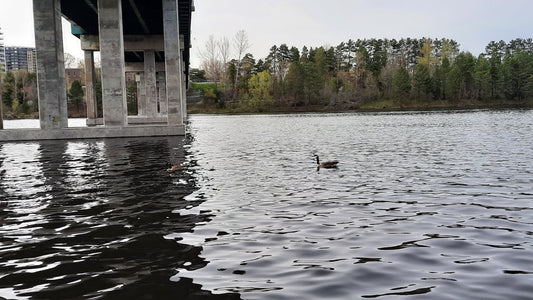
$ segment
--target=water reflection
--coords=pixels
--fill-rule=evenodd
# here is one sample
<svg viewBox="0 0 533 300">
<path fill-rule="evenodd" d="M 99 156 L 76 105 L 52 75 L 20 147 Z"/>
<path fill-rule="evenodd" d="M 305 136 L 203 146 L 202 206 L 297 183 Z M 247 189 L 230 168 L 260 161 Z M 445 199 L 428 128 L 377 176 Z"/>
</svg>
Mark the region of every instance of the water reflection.
<svg viewBox="0 0 533 300">
<path fill-rule="evenodd" d="M 170 280 L 179 268 L 201 268 L 208 263 L 198 256 L 203 248 L 180 243 L 178 239 L 167 236 L 169 232 L 189 232 L 199 223 L 205 223 L 212 217 L 207 214 L 181 217 L 172 210 L 199 205 L 203 200 L 187 201 L 183 198 L 196 190 L 196 182 L 191 170 L 170 175 L 166 172 L 167 164 L 183 162 L 186 158 L 185 145 L 187 140 L 174 138 L 121 139 L 0 144 L 0 192 L 1 198 L 0 231 L 0 297 L 11 299 L 104 299 L 141 299 L 149 297 L 159 299 L 194 299 L 199 295 L 207 299 L 239 299 L 237 295 L 213 295 L 187 279 L 174 282 Z"/>
</svg>

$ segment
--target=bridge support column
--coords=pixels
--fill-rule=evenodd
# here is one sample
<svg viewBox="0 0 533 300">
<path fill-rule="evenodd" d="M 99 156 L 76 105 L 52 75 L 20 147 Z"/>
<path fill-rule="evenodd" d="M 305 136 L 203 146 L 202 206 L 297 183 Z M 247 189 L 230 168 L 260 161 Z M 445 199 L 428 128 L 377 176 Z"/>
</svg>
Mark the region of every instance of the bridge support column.
<svg viewBox="0 0 533 300">
<path fill-rule="evenodd" d="M 60 0 L 33 0 L 34 28 L 37 59 L 37 76 L 39 107 L 40 125 L 41 129 L 56 129 L 68 127 L 68 114 L 66 94 L 64 59 L 61 17 L 61 4 Z"/>
<path fill-rule="evenodd" d="M 146 113 L 147 117 L 152 118 L 156 116 L 157 112 L 157 107 L 156 84 L 156 73 L 155 54 L 155 50 L 144 50 L 144 68 L 145 80 L 146 102 Z"/>
<path fill-rule="evenodd" d="M 162 0 L 163 8 L 164 45 L 165 57 L 166 83 L 166 91 L 168 102 L 168 125 L 182 125 L 184 122 L 182 110 L 182 76 L 183 74 L 180 69 L 180 60 L 182 59 L 180 45 L 180 40 L 178 16 L 178 0 Z"/>
<path fill-rule="evenodd" d="M 102 65 L 102 85 L 103 107 L 103 121 L 105 126 L 123 126 L 127 125 L 127 107 L 126 94 L 124 48 L 122 11 L 121 0 L 98 0 L 98 6 L 100 41 L 100 49 Z"/>
<path fill-rule="evenodd" d="M 159 104 L 159 114 L 163 115 L 167 115 L 168 111 L 167 101 L 166 92 L 166 79 L 165 72 L 158 72 L 157 75 L 159 94 L 158 92 Z"/>
<path fill-rule="evenodd" d="M 138 89 L 138 115 L 146 116 L 146 108 L 147 104 L 146 97 L 146 91 L 145 76 L 144 72 L 139 72 L 139 80 L 137 85 Z"/>
<path fill-rule="evenodd" d="M 86 93 L 87 114 L 87 118 L 86 122 L 88 126 L 93 126 L 97 125 L 97 120 L 98 114 L 97 103 L 94 85 L 96 81 L 95 75 L 94 60 L 94 51 L 84 51 L 85 77 L 85 84 L 86 88 L 85 95 Z"/>
<path fill-rule="evenodd" d="M 181 101 L 182 110 L 182 116 L 183 120 L 187 120 L 187 110 L 186 93 L 187 89 L 185 72 L 184 65 L 185 64 L 183 60 L 181 58 L 180 63 L 180 71 L 182 75 L 182 82 L 181 80 L 182 88 L 181 87 L 182 95 Z M 183 39 L 183 35 L 179 37 Z"/>
</svg>

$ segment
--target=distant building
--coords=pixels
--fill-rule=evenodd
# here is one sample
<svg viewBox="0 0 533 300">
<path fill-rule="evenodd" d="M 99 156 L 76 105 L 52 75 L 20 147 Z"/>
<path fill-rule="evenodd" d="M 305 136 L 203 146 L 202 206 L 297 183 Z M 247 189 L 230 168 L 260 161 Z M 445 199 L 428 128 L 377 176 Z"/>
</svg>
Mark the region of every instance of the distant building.
<svg viewBox="0 0 533 300">
<path fill-rule="evenodd" d="M 0 72 L 6 72 L 5 53 L 3 41 L 3 34 L 0 27 Z"/>
<path fill-rule="evenodd" d="M 6 71 L 15 71 L 24 69 L 30 72 L 36 72 L 35 48 L 23 47 L 5 47 L 5 57 Z"/>
<path fill-rule="evenodd" d="M 72 84 L 76 80 L 80 82 L 82 86 L 85 86 L 85 82 L 84 69 L 82 68 L 66 68 L 65 71 L 65 76 L 67 87 L 68 88 L 70 88 Z"/>
</svg>

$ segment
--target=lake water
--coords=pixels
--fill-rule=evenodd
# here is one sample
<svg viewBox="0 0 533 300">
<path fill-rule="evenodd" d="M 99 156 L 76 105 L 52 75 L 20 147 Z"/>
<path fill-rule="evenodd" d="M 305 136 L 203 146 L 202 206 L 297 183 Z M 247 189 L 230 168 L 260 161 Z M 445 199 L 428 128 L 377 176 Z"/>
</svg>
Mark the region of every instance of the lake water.
<svg viewBox="0 0 533 300">
<path fill-rule="evenodd" d="M 190 115 L 187 137 L 8 143 L 0 143 L 0 299 L 368 299 L 533 299 L 533 110 L 495 111 L 214 116 Z M 313 154 L 319 154 L 322 160 L 340 160 L 338 169 L 317 169 Z M 166 173 L 167 163 L 189 163 L 189 169 L 173 174 Z"/>
</svg>

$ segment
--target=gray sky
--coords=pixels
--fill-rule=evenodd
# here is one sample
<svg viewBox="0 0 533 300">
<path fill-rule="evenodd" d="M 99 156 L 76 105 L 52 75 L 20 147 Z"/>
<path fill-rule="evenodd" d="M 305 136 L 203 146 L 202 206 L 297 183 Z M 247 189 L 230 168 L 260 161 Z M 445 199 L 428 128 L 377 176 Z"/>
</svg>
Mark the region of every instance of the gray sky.
<svg viewBox="0 0 533 300">
<path fill-rule="evenodd" d="M 284 43 L 300 48 L 304 45 L 314 47 L 326 45 L 335 46 L 348 39 L 379 38 L 425 37 L 436 38 L 450 38 L 456 40 L 463 51 L 469 51 L 476 55 L 484 51 L 484 47 L 491 41 L 508 41 L 515 38 L 533 38 L 533 0 L 332 0 L 194 0 L 197 11 L 193 12 L 191 61 L 193 67 L 199 66 L 198 49 L 204 48 L 207 39 L 211 35 L 218 39 L 224 37 L 232 40 L 238 30 L 245 30 L 252 45 L 248 52 L 252 53 L 256 59 L 265 58 L 271 46 Z M 32 7 L 32 0 L 0 0 L 0 26 L 4 36 L 4 43 L 8 46 L 34 46 Z M 66 52 L 81 57 L 78 40 L 69 34 L 64 34 Z M 67 23 L 65 28 L 69 30 Z"/>
</svg>

